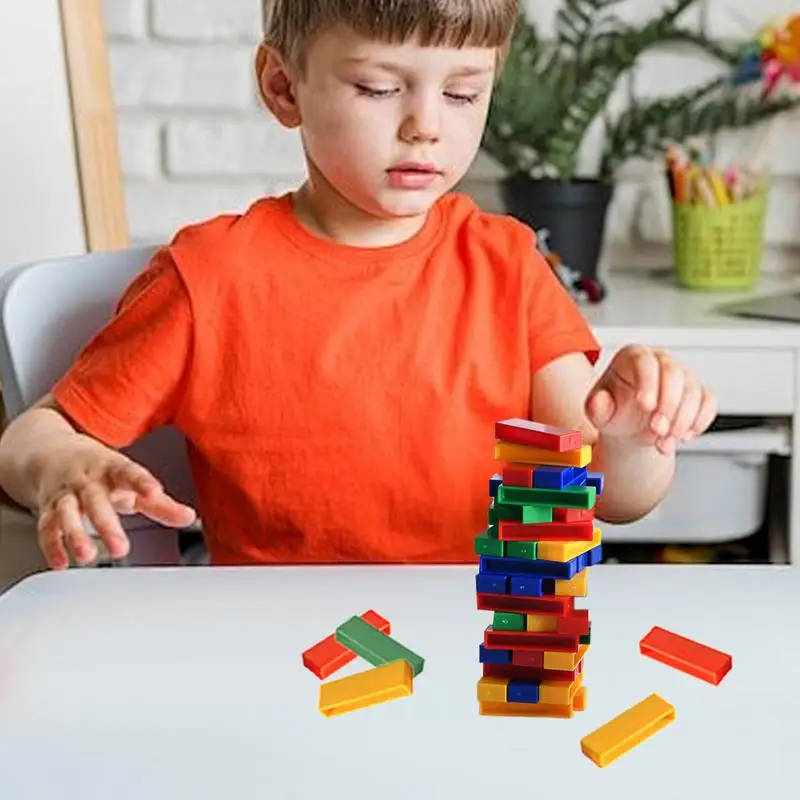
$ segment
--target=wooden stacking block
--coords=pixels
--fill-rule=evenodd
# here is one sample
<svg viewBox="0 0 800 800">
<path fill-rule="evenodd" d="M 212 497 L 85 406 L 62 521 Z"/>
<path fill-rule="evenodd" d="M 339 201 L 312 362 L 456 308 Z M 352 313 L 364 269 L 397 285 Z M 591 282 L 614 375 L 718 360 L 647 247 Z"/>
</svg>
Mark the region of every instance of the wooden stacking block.
<svg viewBox="0 0 800 800">
<path fill-rule="evenodd" d="M 319 710 L 327 718 L 408 696 L 413 693 L 413 671 L 411 665 L 402 659 L 343 678 L 320 685 L 319 700 Z"/>
<path fill-rule="evenodd" d="M 602 543 L 602 534 L 600 528 L 594 529 L 591 541 L 554 542 L 550 541 L 545 542 L 543 541 L 537 542 L 537 556 L 539 559 L 552 561 L 567 562 L 586 552 Z"/>
<path fill-rule="evenodd" d="M 584 467 L 591 463 L 592 455 L 592 445 L 584 445 L 579 449 L 562 452 L 550 451 L 501 441 L 495 444 L 494 453 L 494 459 L 501 462 L 540 465 Z"/>
<path fill-rule="evenodd" d="M 582 447 L 582 436 L 581 431 L 561 428 L 518 418 L 513 418 L 495 423 L 495 438 L 502 441 L 530 446 L 558 452 L 574 450 Z"/>
<path fill-rule="evenodd" d="M 640 651 L 643 655 L 717 686 L 732 668 L 732 657 L 728 654 L 656 626 L 640 641 Z"/>
<path fill-rule="evenodd" d="M 652 694 L 641 702 L 631 707 L 581 740 L 581 748 L 584 754 L 600 767 L 606 766 L 674 721 L 675 717 L 675 708 L 657 694 Z"/>
</svg>

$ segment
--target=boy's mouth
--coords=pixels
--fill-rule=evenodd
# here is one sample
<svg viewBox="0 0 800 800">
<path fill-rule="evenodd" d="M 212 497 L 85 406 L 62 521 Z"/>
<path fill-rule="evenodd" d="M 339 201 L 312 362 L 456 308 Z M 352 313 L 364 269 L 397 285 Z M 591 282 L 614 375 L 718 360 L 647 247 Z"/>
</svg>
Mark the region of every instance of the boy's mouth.
<svg viewBox="0 0 800 800">
<path fill-rule="evenodd" d="M 415 174 L 439 174 L 440 172 L 436 165 L 427 163 L 413 162 L 404 162 L 390 168 L 388 171 L 391 173 L 395 172 Z"/>
<path fill-rule="evenodd" d="M 442 174 L 441 170 L 432 164 L 417 162 L 404 162 L 390 168 L 387 172 L 389 184 L 392 188 L 404 190 L 423 190 L 431 187 Z"/>
</svg>

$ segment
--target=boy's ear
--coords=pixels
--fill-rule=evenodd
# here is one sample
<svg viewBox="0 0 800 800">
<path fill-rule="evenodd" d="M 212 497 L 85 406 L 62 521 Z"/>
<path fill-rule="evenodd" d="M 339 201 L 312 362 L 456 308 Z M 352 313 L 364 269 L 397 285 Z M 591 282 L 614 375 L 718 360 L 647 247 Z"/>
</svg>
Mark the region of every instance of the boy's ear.
<svg viewBox="0 0 800 800">
<path fill-rule="evenodd" d="M 297 128 L 301 123 L 300 111 L 295 96 L 292 76 L 288 66 L 282 56 L 273 48 L 262 43 L 257 49 L 255 64 L 256 75 L 261 98 L 280 123 L 289 128 Z"/>
</svg>

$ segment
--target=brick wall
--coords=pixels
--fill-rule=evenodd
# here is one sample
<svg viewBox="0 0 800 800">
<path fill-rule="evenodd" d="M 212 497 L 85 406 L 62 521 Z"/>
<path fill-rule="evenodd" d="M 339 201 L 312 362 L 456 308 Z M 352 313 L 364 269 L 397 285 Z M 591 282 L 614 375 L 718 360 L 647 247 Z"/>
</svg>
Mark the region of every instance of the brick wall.
<svg viewBox="0 0 800 800">
<path fill-rule="evenodd" d="M 253 80 L 253 52 L 260 33 L 260 0 L 105 0 L 121 149 L 126 178 L 128 213 L 132 236 L 137 241 L 161 240 L 185 223 L 225 211 L 239 211 L 260 194 L 295 187 L 303 178 L 302 154 L 295 134 L 281 130 L 259 106 Z M 610 263 L 629 266 L 663 263 L 669 231 L 668 209 L 661 179 L 649 165 L 631 164 L 623 171 L 610 215 L 608 235 Z M 775 179 L 767 230 L 767 269 L 789 268 L 799 263 L 800 237 L 800 120 L 790 119 L 781 126 L 770 163 Z M 649 55 L 613 102 L 624 103 L 630 88 L 641 94 L 680 90 L 713 75 L 717 65 L 696 55 L 670 51 Z M 797 10 L 796 0 L 703 0 L 692 14 L 715 37 L 739 39 L 771 16 Z M 488 208 L 499 208 L 495 182 L 499 171 L 484 158 L 479 158 L 464 185 Z M 626 0 L 617 10 L 629 19 L 648 18 L 661 0 Z M 550 29 L 559 0 L 526 0 L 543 30 Z M 753 138 L 738 134 L 722 138 L 718 145 L 724 154 L 736 154 Z M 589 137 L 581 160 L 588 170 L 597 161 L 598 134 Z"/>
</svg>

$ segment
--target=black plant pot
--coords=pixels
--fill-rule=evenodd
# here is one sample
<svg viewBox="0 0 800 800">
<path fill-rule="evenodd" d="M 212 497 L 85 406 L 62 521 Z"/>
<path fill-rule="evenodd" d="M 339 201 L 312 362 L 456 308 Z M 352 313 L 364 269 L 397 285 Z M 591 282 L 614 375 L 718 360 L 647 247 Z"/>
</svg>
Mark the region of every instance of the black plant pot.
<svg viewBox="0 0 800 800">
<path fill-rule="evenodd" d="M 565 265 L 587 278 L 596 280 L 603 241 L 608 207 L 613 194 L 613 184 L 591 179 L 558 180 L 550 179 L 534 179 L 522 173 L 506 177 L 501 183 L 501 196 L 507 213 L 537 230 L 545 228 L 549 231 L 548 248 L 559 255 Z"/>
</svg>

